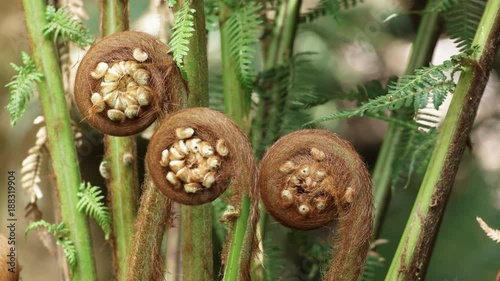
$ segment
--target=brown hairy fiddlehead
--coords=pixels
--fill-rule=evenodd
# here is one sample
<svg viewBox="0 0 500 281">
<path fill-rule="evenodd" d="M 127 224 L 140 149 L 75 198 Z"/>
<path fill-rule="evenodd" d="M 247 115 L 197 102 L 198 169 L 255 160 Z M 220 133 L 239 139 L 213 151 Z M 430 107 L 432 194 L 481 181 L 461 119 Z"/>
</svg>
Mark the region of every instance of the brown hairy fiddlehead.
<svg viewBox="0 0 500 281">
<path fill-rule="evenodd" d="M 19 281 L 19 274 L 21 269 L 18 260 L 18 251 L 11 251 L 12 249 L 7 238 L 2 234 L 0 234 L 0 280 L 5 281 Z"/>
<path fill-rule="evenodd" d="M 211 202 L 226 190 L 231 181 L 236 188 L 236 193 L 241 193 L 238 188 L 244 186 L 253 187 L 255 178 L 255 163 L 250 145 L 246 137 L 236 124 L 222 113 L 206 108 L 190 108 L 173 113 L 165 118 L 157 129 L 149 144 L 146 159 L 150 175 L 155 184 L 167 197 L 182 204 L 195 205 Z M 232 198 L 237 197 L 241 194 L 233 194 Z M 235 198 L 238 203 L 240 198 Z"/>
<path fill-rule="evenodd" d="M 362 271 L 368 250 L 369 242 L 372 230 L 372 194 L 370 177 L 364 163 L 351 145 L 346 141 L 334 134 L 323 130 L 303 130 L 286 135 L 275 143 L 264 156 L 260 167 L 259 184 L 261 198 L 268 212 L 278 221 L 289 227 L 299 229 L 312 229 L 321 227 L 333 220 L 337 222 L 334 237 L 334 257 L 324 280 L 357 280 Z"/>
<path fill-rule="evenodd" d="M 116 33 L 102 39 L 92 46 L 82 60 L 76 74 L 74 95 L 77 105 L 84 118 L 94 127 L 106 134 L 118 136 L 133 135 L 143 130 L 150 125 L 164 112 L 170 112 L 173 107 L 177 107 L 184 102 L 181 98 L 185 92 L 185 86 L 179 70 L 168 51 L 168 46 L 152 36 L 141 32 L 126 31 Z"/>
</svg>

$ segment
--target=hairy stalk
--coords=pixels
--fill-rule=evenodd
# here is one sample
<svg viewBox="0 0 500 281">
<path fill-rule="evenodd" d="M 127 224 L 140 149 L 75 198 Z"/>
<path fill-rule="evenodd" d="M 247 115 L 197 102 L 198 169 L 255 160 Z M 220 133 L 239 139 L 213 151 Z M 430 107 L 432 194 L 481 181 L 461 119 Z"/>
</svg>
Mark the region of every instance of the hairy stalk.
<svg viewBox="0 0 500 281">
<path fill-rule="evenodd" d="M 213 280 L 212 232 L 212 213 L 211 204 L 204 204 L 199 206 L 189 206 L 181 205 L 182 247 L 182 264 L 183 280 Z M 184 59 L 184 68 L 188 83 L 189 94 L 187 103 L 189 107 L 208 106 L 208 72 L 207 47 L 207 39 L 205 26 L 204 1 L 200 0 L 184 0 L 178 2 L 176 7 L 181 7 L 184 2 L 189 1 L 191 8 L 195 10 L 194 17 L 194 32 L 188 43 L 189 53 Z"/>
<path fill-rule="evenodd" d="M 107 158 L 110 175 L 107 185 L 109 193 L 109 200 L 113 223 L 112 241 L 113 251 L 113 259 L 115 275 L 115 280 L 125 280 L 127 273 L 127 260 L 132 246 L 133 226 L 134 221 L 137 211 L 137 201 L 139 197 L 140 186 L 139 184 L 137 162 L 136 141 L 134 136 L 124 137 L 117 137 L 105 135 L 104 141 L 105 149 L 105 160 Z M 107 36 L 117 32 L 127 30 L 129 25 L 128 12 L 128 0 L 101 0 L 101 35 Z"/>
<path fill-rule="evenodd" d="M 390 187 L 395 150 L 400 139 L 403 128 L 394 123 L 390 123 L 384 138 L 378 158 L 372 176 L 374 191 L 375 216 L 374 221 L 374 236 L 378 235 L 390 197 Z M 442 24 L 438 13 L 434 12 L 424 14 L 412 47 L 410 58 L 404 74 L 411 74 L 417 69 L 423 66 L 427 66 L 431 62 L 434 49 L 441 31 Z M 413 117 L 413 111 L 409 112 L 399 112 L 400 115 L 410 119 Z M 428 7 L 434 1 L 429 1 Z"/>
<path fill-rule="evenodd" d="M 30 44 L 34 58 L 39 70 L 45 78 L 39 86 L 39 95 L 46 122 L 49 149 L 51 154 L 52 164 L 57 184 L 57 189 L 63 222 L 71 227 L 69 236 L 76 249 L 77 266 L 72 273 L 72 280 L 82 280 L 89 281 L 96 280 L 96 274 L 90 234 L 86 216 L 78 211 L 76 207 L 78 189 L 81 183 L 81 179 L 76 151 L 70 122 L 70 118 L 66 103 L 61 71 L 58 63 L 59 59 L 51 36 L 44 36 L 41 27 L 46 25 L 44 1 L 34 0 L 22 0 Z"/>
<path fill-rule="evenodd" d="M 144 185 L 144 193 L 141 199 L 141 207 L 138 213 L 136 222 L 134 240 L 128 262 L 128 270 L 126 280 L 131 281 L 141 280 L 150 281 L 163 280 L 163 269 L 161 254 L 161 244 L 165 231 L 171 223 L 172 218 L 170 214 L 171 208 L 171 201 L 162 193 L 155 186 L 147 175 Z"/>
<path fill-rule="evenodd" d="M 452 187 L 481 98 L 489 76 L 500 41 L 500 0 L 494 0 L 488 2 L 472 44 L 478 48 L 472 59 L 477 60 L 466 68 L 459 80 L 449 109 L 442 126 L 429 165 L 427 169 L 414 206 L 397 250 L 385 280 L 424 280 L 436 236 L 447 201 Z"/>
</svg>

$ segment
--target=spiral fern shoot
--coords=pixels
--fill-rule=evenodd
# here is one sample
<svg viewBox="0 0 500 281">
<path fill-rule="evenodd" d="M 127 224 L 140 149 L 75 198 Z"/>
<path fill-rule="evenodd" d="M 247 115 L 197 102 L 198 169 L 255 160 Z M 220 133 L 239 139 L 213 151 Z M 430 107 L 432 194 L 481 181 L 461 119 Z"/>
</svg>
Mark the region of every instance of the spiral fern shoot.
<svg viewBox="0 0 500 281">
<path fill-rule="evenodd" d="M 170 47 L 169 53 L 173 54 L 174 59 L 179 67 L 182 68 L 183 64 L 183 58 L 188 54 L 189 50 L 188 43 L 189 45 L 189 38 L 193 36 L 194 28 L 194 16 L 195 10 L 190 8 L 189 1 L 185 1 L 182 5 L 178 11 L 174 15 L 174 20 L 173 33 L 171 39 L 169 43 Z"/>
<path fill-rule="evenodd" d="M 37 83 L 40 83 L 43 78 L 42 74 L 38 72 L 35 63 L 27 53 L 22 52 L 22 61 L 23 65 L 21 66 L 11 63 L 12 68 L 19 74 L 13 76 L 12 81 L 5 85 L 7 86 L 10 92 L 10 97 L 6 108 L 9 113 L 11 120 L 11 124 L 12 126 L 16 125 L 23 115 L 26 109 L 26 104 L 37 89 Z"/>
<path fill-rule="evenodd" d="M 81 47 L 85 47 L 91 44 L 94 40 L 88 29 L 78 20 L 73 19 L 70 13 L 66 7 L 62 7 L 56 10 L 55 6 L 49 5 L 46 8 L 46 15 L 47 25 L 43 29 L 44 37 L 51 33 L 53 34 L 54 41 L 57 41 L 59 38 L 64 41 L 68 41 L 69 40 L 75 43 Z"/>
<path fill-rule="evenodd" d="M 77 204 L 77 208 L 81 213 L 82 211 L 86 214 L 94 218 L 105 233 L 105 239 L 108 240 L 111 233 L 111 224 L 112 222 L 110 213 L 108 207 L 103 203 L 104 195 L 102 195 L 102 190 L 97 186 L 93 186 L 87 182 L 87 184 L 81 183 L 78 194 L 79 200 Z"/>
<path fill-rule="evenodd" d="M 55 237 L 57 241 L 56 244 L 61 246 L 71 270 L 73 271 L 77 266 L 76 249 L 73 243 L 69 238 L 69 234 L 70 230 L 63 222 L 58 225 L 54 224 L 51 224 L 44 220 L 38 220 L 40 221 L 33 222 L 28 225 L 25 231 L 25 236 L 31 231 L 38 228 L 42 227 L 47 229 L 47 231 Z"/>
<path fill-rule="evenodd" d="M 253 64 L 255 53 L 254 45 L 259 42 L 258 36 L 260 32 L 259 27 L 262 23 L 262 22 L 259 12 L 262 8 L 255 3 L 251 2 L 243 6 L 243 5 L 236 9 L 226 22 L 223 27 L 229 35 L 229 45 L 231 49 L 229 52 L 237 66 L 237 73 L 240 83 L 247 94 L 250 94 L 253 89 L 253 83 L 255 75 Z"/>
</svg>

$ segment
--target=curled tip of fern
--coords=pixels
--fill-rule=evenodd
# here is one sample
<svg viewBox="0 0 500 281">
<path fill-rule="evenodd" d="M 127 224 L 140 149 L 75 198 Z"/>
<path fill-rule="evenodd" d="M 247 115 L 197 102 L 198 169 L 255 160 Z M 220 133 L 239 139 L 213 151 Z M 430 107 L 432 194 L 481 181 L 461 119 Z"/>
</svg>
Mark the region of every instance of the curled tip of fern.
<svg viewBox="0 0 500 281">
<path fill-rule="evenodd" d="M 120 136 L 132 135 L 142 131 L 164 114 L 182 106 L 185 93 L 185 85 L 172 57 L 168 53 L 168 46 L 146 33 L 128 31 L 120 32 L 104 38 L 91 47 L 83 59 L 76 74 L 74 95 L 78 108 L 88 123 L 105 134 Z"/>
<path fill-rule="evenodd" d="M 231 199 L 240 203 L 241 195 L 254 185 L 256 168 L 251 147 L 245 135 L 233 121 L 223 114 L 207 108 L 190 108 L 173 113 L 164 119 L 151 139 L 146 156 L 147 163 L 151 177 L 156 186 L 169 198 L 180 203 L 190 205 L 197 205 L 213 201 L 226 190 L 231 181 L 236 192 Z"/>
<path fill-rule="evenodd" d="M 361 158 L 350 144 L 336 135 L 327 131 L 319 130 L 302 130 L 287 135 L 278 140 L 269 150 L 262 160 L 259 175 L 258 184 L 262 201 L 266 209 L 276 220 L 289 227 L 299 229 L 313 229 L 326 225 L 333 220 L 337 220 L 335 235 L 334 239 L 335 257 L 332 261 L 325 280 L 357 280 L 362 271 L 368 250 L 369 242 L 372 230 L 372 215 L 373 211 L 371 179 L 366 167 Z"/>
</svg>

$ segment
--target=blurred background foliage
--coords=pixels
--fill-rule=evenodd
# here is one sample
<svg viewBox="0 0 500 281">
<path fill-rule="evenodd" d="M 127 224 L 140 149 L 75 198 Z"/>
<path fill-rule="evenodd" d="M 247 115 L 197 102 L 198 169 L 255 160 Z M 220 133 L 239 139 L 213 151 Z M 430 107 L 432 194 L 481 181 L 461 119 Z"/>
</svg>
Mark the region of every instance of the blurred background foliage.
<svg viewBox="0 0 500 281">
<path fill-rule="evenodd" d="M 500 111 L 499 57 L 496 62 L 471 136 L 472 148 L 465 153 L 439 233 L 426 280 L 493 280 L 500 267 L 500 245 L 488 239 L 475 220 L 475 216 L 480 216 L 494 228 L 500 229 Z M 314 22 L 300 25 L 295 46 L 296 52 L 315 52 L 310 60 L 315 72 L 322 74 L 312 76 L 310 82 L 321 92 L 333 95 L 352 88 L 361 83 L 376 79 L 386 82 L 389 77 L 403 73 L 419 20 L 419 15 L 404 13 L 410 9 L 420 9 L 421 1 L 365 0 L 362 4 L 346 11 L 337 19 L 326 16 Z M 270 242 L 285 241 L 282 236 L 287 235 L 290 246 L 286 256 L 290 259 L 280 264 L 286 272 L 282 280 L 318 280 L 320 273 L 317 261 L 324 260 L 325 249 L 318 243 L 306 244 L 314 237 L 320 241 L 325 235 L 325 230 L 306 235 L 301 232 L 292 232 L 276 224 L 271 224 Z M 31 123 L 40 112 L 40 105 L 33 98 L 24 117 L 15 128 L 10 127 L 6 110 L 0 111 L 2 121 L 0 125 L 0 159 L 6 159 L 0 163 L 2 174 L 9 170 L 15 170 L 20 178 L 21 161 L 26 157 L 28 148 L 33 145 L 37 128 Z M 405 225 L 419 186 L 420 178 L 414 176 L 408 188 L 395 187 L 380 237 L 390 242 L 377 247 L 377 252 L 386 259 L 382 266 L 375 268 L 375 280 L 383 280 Z M 0 45 L 0 84 L 6 85 L 14 73 L 9 62 L 19 64 L 21 59 L 20 50 L 29 51 L 20 4 L 16 1 L 3 1 L 0 13 L 0 29 L 3 33 Z M 18 189 L 17 216 L 19 220 L 17 232 L 19 256 L 24 268 L 21 275 L 24 280 L 56 280 L 58 272 L 56 258 L 50 255 L 34 235 L 25 240 L 23 234 L 27 223 L 23 218 L 24 207 L 27 201 L 22 190 Z M 363 156 L 369 166 L 373 168 L 386 126 L 385 122 L 367 118 L 354 118 L 347 120 L 326 122 L 321 125 L 349 139 Z M 79 150 L 83 177 L 96 185 L 104 185 L 97 168 L 103 153 L 100 136 L 82 123 L 85 146 Z M 130 13 L 133 29 L 157 33 L 157 18 L 149 3 L 141 0 L 130 0 Z M 94 245 L 100 280 L 112 280 L 110 248 L 100 234 L 95 236 Z M 46 220 L 53 221 L 54 192 L 51 188 L 52 178 L 49 167 L 45 167 L 42 176 L 42 190 L 45 197 L 38 203 Z M 212 31 L 209 35 L 209 58 L 211 77 L 220 77 L 219 34 Z M 433 63 L 439 63 L 459 52 L 444 34 L 440 39 L 434 54 Z M 89 16 L 86 24 L 97 38 L 99 28 L 99 6 L 97 1 L 84 0 L 84 7 Z M 336 103 L 330 102 L 309 110 L 313 117 L 323 117 L 345 107 L 354 106 L 348 102 Z M 6 221 L 5 201 L 6 192 L 1 192 L 0 197 L 2 209 L 0 219 Z M 0 89 L 0 104 L 4 107 L 8 99 L 7 87 Z M 314 7 L 318 1 L 304 0 L 302 11 Z M 139 144 L 139 157 L 144 155 L 147 142 L 142 140 Z M 400 15 L 387 21 L 388 16 L 395 13 Z M 100 232 L 97 226 L 93 225 L 93 233 Z"/>
</svg>

